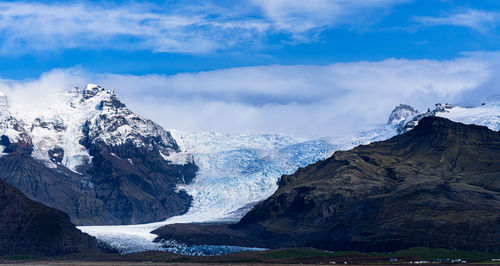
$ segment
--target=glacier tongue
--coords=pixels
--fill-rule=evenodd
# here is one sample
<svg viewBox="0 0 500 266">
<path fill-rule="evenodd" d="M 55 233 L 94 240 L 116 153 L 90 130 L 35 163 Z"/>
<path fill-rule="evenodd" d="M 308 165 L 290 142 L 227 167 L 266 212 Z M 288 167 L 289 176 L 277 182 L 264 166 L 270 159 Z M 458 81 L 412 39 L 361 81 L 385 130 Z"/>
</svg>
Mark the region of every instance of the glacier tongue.
<svg viewBox="0 0 500 266">
<path fill-rule="evenodd" d="M 290 136 L 275 134 L 226 134 L 216 133 L 171 131 L 184 156 L 192 156 L 200 169 L 193 183 L 179 188 L 186 190 L 193 198 L 193 206 L 186 214 L 174 217 L 162 222 L 141 225 L 94 227 L 80 227 L 81 230 L 121 248 L 123 252 L 134 252 L 152 249 L 166 250 L 152 240 L 156 237 L 150 231 L 167 224 L 179 223 L 221 221 L 234 222 L 240 218 L 256 203 L 272 194 L 277 187 L 276 183 L 282 174 L 291 173 L 297 168 L 327 157 L 336 150 L 349 149 L 357 145 L 387 139 L 399 133 L 399 129 L 419 117 L 426 115 L 436 115 L 445 117 L 458 122 L 480 124 L 495 130 L 500 130 L 500 103 L 493 103 L 473 108 L 465 108 L 447 105 L 437 105 L 433 112 L 416 114 L 408 118 L 409 112 L 398 117 L 407 119 L 398 124 L 394 123 L 344 137 L 310 141 Z"/>
<path fill-rule="evenodd" d="M 192 155 L 199 170 L 193 183 L 178 187 L 184 190 L 193 197 L 192 206 L 187 214 L 173 218 L 172 221 L 179 222 L 234 221 L 239 220 L 244 213 L 236 211 L 240 209 L 269 197 L 277 188 L 277 181 L 282 174 L 290 174 L 299 167 L 304 166 L 331 155 L 334 149 L 333 145 L 323 140 L 307 142 L 291 136 L 272 134 L 228 134 L 201 132 L 194 133 L 175 131 L 171 130 L 172 134 L 177 141 L 182 151 Z"/>
<path fill-rule="evenodd" d="M 366 131 L 362 133 L 335 139 L 308 140 L 291 136 L 276 134 L 231 134 L 200 132 L 184 132 L 172 130 L 171 133 L 179 145 L 182 154 L 192 157 L 199 168 L 197 175 L 193 183 L 178 188 L 187 191 L 193 198 L 192 208 L 186 214 L 174 217 L 162 222 L 141 225 L 119 226 L 85 226 L 79 227 L 82 231 L 93 235 L 126 253 L 148 250 L 167 250 L 159 244 L 152 242 L 156 236 L 149 232 L 164 225 L 176 223 L 205 222 L 236 222 L 255 204 L 271 195 L 277 188 L 277 182 L 281 175 L 292 173 L 298 168 L 328 157 L 336 150 L 343 149 L 348 149 L 359 144 L 387 138 L 397 134 L 395 127 L 387 125 L 376 130 Z M 173 252 L 197 252 L 181 247 L 167 249 Z M 223 250 L 236 251 L 244 251 L 249 249 L 234 247 L 224 247 Z"/>
<path fill-rule="evenodd" d="M 277 181 L 282 174 L 291 173 L 299 167 L 303 167 L 316 161 L 330 156 L 337 147 L 324 140 L 309 141 L 291 136 L 275 134 L 230 134 L 203 132 L 184 132 L 172 130 L 170 131 L 182 151 L 176 155 L 175 160 L 181 162 L 186 160 L 182 155 L 193 159 L 199 170 L 193 183 L 178 187 L 184 190 L 193 197 L 192 207 L 185 215 L 173 217 L 163 222 L 139 225 L 121 226 L 84 226 L 78 227 L 83 231 L 95 236 L 126 253 L 148 250 L 166 250 L 189 254 L 199 254 L 201 248 L 209 252 L 223 252 L 253 250 L 248 248 L 236 247 L 201 247 L 194 249 L 180 245 L 169 249 L 162 248 L 160 244 L 153 242 L 155 236 L 150 231 L 167 224 L 179 223 L 221 221 L 228 222 L 236 222 L 256 203 L 270 196 L 277 188 Z M 173 160 L 173 156 L 164 156 L 168 160 Z"/>
</svg>

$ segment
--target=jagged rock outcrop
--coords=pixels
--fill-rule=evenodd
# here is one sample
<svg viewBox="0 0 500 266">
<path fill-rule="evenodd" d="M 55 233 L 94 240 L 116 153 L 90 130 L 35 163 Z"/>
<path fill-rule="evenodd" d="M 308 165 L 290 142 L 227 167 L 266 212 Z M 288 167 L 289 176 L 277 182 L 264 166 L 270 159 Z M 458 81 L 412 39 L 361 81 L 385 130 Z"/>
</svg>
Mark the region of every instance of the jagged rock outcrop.
<svg viewBox="0 0 500 266">
<path fill-rule="evenodd" d="M 397 130 L 399 134 L 409 131 L 416 127 L 416 126 L 421 119 L 425 117 L 432 117 L 437 115 L 440 114 L 448 112 L 448 111 L 454 107 L 450 104 L 446 104 L 436 103 L 433 110 L 429 109 L 425 112 L 419 113 L 417 112 L 412 115 L 410 115 L 403 119 L 397 123 L 392 123 L 396 125 L 397 125 Z M 397 106 L 395 110 L 399 108 Z"/>
<path fill-rule="evenodd" d="M 17 189 L 0 179 L 0 256 L 17 255 L 56 256 L 72 253 L 101 253 L 102 251 L 99 247 L 96 239 L 80 231 L 72 224 L 68 215 L 60 211 L 43 205 L 29 199 L 25 196 Z"/>
<path fill-rule="evenodd" d="M 437 117 L 425 117 L 420 120 L 414 129 L 385 141 L 360 146 L 348 151 L 338 151 L 332 157 L 300 169 L 292 175 L 286 175 L 281 178 L 278 189 L 271 197 L 257 205 L 235 225 L 169 225 L 153 232 L 159 235 L 159 241 L 173 239 L 190 244 L 198 244 L 201 239 L 206 244 L 248 245 L 266 247 L 307 246 L 331 250 L 388 251 L 420 246 L 486 251 L 499 251 L 500 245 L 500 133 L 482 126 L 466 125 Z"/>
<path fill-rule="evenodd" d="M 391 113 L 388 120 L 387 124 L 390 125 L 395 125 L 400 123 L 407 119 L 416 115 L 419 113 L 418 111 L 409 105 L 403 104 L 399 104 L 401 105 L 396 106 L 394 110 Z"/>
</svg>

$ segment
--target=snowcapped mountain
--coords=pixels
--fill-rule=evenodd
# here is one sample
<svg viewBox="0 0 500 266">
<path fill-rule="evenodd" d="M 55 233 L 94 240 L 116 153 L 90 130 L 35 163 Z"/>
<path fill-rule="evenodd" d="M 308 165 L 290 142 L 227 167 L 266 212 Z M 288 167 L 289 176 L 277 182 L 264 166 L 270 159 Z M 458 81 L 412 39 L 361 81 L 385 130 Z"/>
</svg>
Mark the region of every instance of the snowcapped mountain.
<svg viewBox="0 0 500 266">
<path fill-rule="evenodd" d="M 88 163 L 92 160 L 88 149 L 90 145 L 101 143 L 114 147 L 126 144 L 130 144 L 152 150 L 157 146 L 161 153 L 167 155 L 178 150 L 176 143 L 169 133 L 151 121 L 134 114 L 120 101 L 113 91 L 106 90 L 97 85 L 90 84 L 82 91 L 77 88 L 61 96 L 61 104 L 49 107 L 43 114 L 34 114 L 28 110 L 19 110 L 14 113 L 21 121 L 23 127 L 29 129 L 29 135 L 32 139 L 34 144 L 33 157 L 53 168 L 59 164 L 77 172 L 77 167 Z"/>
<path fill-rule="evenodd" d="M 192 183 L 180 186 L 193 197 L 193 205 L 186 214 L 170 218 L 163 222 L 142 225 L 122 226 L 97 226 L 79 227 L 84 231 L 105 241 L 125 252 L 134 252 L 146 250 L 166 250 L 160 244 L 152 242 L 156 236 L 149 232 L 166 224 L 180 223 L 221 221 L 234 222 L 240 218 L 259 201 L 265 199 L 277 189 L 277 182 L 282 174 L 292 173 L 298 168 L 328 157 L 336 150 L 346 150 L 358 145 L 384 140 L 401 133 L 403 129 L 411 130 L 420 118 L 429 115 L 438 115 L 460 122 L 484 125 L 496 130 L 500 129 L 500 103 L 493 103 L 473 108 L 465 108 L 456 106 L 437 104 L 432 111 L 417 113 L 414 108 L 407 105 L 398 105 L 391 114 L 388 124 L 341 138 L 318 140 L 307 140 L 286 135 L 252 134 L 248 135 L 199 132 L 183 132 L 172 130 L 172 136 L 176 139 L 183 156 L 190 154 L 200 169 Z M 187 254 L 198 254 L 209 247 L 186 247 L 181 244 L 170 243 L 169 251 Z M 243 250 L 230 247 L 228 251 Z M 186 157 L 180 156 L 181 161 Z"/>
<path fill-rule="evenodd" d="M 6 163 L 2 165 L 4 171 L 0 176 L 7 181 L 20 189 L 31 198 L 68 212 L 75 223 L 96 224 L 125 223 L 125 224 L 157 221 L 186 212 L 190 205 L 191 198 L 184 191 L 178 191 L 176 185 L 188 183 L 194 178 L 197 168 L 191 160 L 186 160 L 179 164 L 169 158 L 180 152 L 177 144 L 172 135 L 153 122 L 137 115 L 127 108 L 112 91 L 106 90 L 96 85 L 90 84 L 83 90 L 75 89 L 59 96 L 57 103 L 42 110 L 16 109 L 9 107 L 6 96 L 0 96 L 0 131 L 3 159 L 10 162 L 11 167 Z M 30 172 L 27 168 L 35 168 L 39 171 Z M 56 196 L 62 191 L 69 195 Z"/>
<path fill-rule="evenodd" d="M 500 130 L 500 102 L 493 102 L 489 103 L 485 103 L 480 106 L 474 107 L 462 107 L 449 104 L 442 104 L 440 103 L 436 104 L 432 110 L 430 108 L 425 112 L 414 114 L 407 117 L 398 124 L 397 123 L 398 133 L 402 133 L 412 129 L 416 126 L 421 118 L 428 116 L 437 116 L 447 118 L 453 121 L 468 124 L 482 125 L 496 131 Z"/>
<path fill-rule="evenodd" d="M 466 108 L 458 106 L 453 106 L 449 108 L 437 113 L 436 115 L 442 117 L 447 118 L 453 121 L 460 122 L 467 124 L 471 124 L 482 125 L 496 131 L 500 131 L 500 102 L 495 102 L 491 103 L 486 103 L 483 105 L 473 108 Z"/>
<path fill-rule="evenodd" d="M 81 224 L 131 224 L 157 222 L 153 224 L 125 226 L 88 226 L 81 229 L 130 252 L 151 249 L 161 249 L 160 245 L 152 243 L 154 236 L 148 232 L 165 224 L 180 222 L 236 221 L 258 202 L 268 198 L 276 189 L 279 178 L 309 164 L 329 157 L 334 151 L 348 149 L 358 145 L 386 139 L 412 129 L 423 116 L 441 116 L 460 122 L 484 125 L 496 130 L 500 129 L 500 103 L 491 103 L 472 108 L 438 104 L 431 110 L 421 113 L 407 105 L 399 105 L 392 112 L 386 125 L 339 138 L 313 140 L 280 134 L 232 134 L 201 132 L 166 131 L 152 121 L 135 114 L 112 92 L 90 83 L 84 90 L 75 89 L 60 96 L 58 103 L 39 111 L 10 108 L 6 95 L 0 95 L 0 177 L 20 189 L 31 198 L 69 213 L 74 222 Z"/>
<path fill-rule="evenodd" d="M 99 143 L 103 143 L 112 147 L 117 147 L 123 145 L 132 145 L 139 148 L 144 148 L 149 151 L 154 151 L 156 148 L 162 156 L 168 156 L 179 151 L 176 142 L 168 132 L 150 120 L 139 116 L 130 111 L 116 96 L 113 91 L 106 91 L 101 87 L 94 85 L 89 85 L 83 94 L 84 102 L 80 99 L 78 103 L 73 103 L 76 108 L 82 109 L 79 104 L 85 106 L 89 100 L 93 106 L 96 97 L 100 103 L 96 106 L 100 113 L 86 120 L 83 132 L 85 136 L 84 145 L 87 146 Z M 114 150 L 115 152 L 120 153 L 120 150 Z M 127 155 L 125 154 L 116 154 L 119 155 Z"/>
<path fill-rule="evenodd" d="M 186 254 L 212 254 L 247 250 L 246 248 L 230 247 L 187 247 L 181 244 L 173 242 L 166 249 L 159 243 L 153 243 L 156 235 L 149 233 L 155 229 L 167 224 L 197 222 L 236 222 L 248 212 L 254 205 L 272 195 L 278 187 L 277 183 L 283 174 L 291 174 L 299 168 L 329 157 L 335 150 L 349 149 L 355 146 L 389 138 L 397 134 L 396 125 L 382 125 L 382 127 L 339 138 L 312 140 L 281 134 L 233 134 L 206 132 L 186 132 L 170 130 L 178 144 L 181 152 L 176 154 L 176 159 L 182 162 L 188 156 L 193 159 L 199 169 L 193 182 L 179 187 L 188 193 L 193 199 L 191 208 L 186 214 L 170 218 L 166 221 L 148 224 L 125 226 L 87 226 L 79 227 L 82 231 L 93 235 L 117 248 L 125 253 L 149 250 L 164 250 Z"/>
</svg>

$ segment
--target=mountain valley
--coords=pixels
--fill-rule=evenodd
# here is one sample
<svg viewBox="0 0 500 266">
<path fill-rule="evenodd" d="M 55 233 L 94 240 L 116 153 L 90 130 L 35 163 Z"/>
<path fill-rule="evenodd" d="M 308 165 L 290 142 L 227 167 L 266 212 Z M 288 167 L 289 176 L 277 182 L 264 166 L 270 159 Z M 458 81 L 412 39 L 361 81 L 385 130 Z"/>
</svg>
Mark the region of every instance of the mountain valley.
<svg viewBox="0 0 500 266">
<path fill-rule="evenodd" d="M 190 245 L 204 244 L 255 246 L 273 248 L 281 247 L 308 246 L 330 250 L 393 251 L 417 246 L 454 248 L 463 250 L 498 251 L 500 235 L 500 191 L 498 176 L 500 172 L 500 134 L 485 127 L 456 123 L 444 118 L 424 116 L 412 130 L 387 140 L 359 146 L 349 151 L 338 151 L 331 157 L 300 169 L 292 175 L 281 176 L 278 190 L 269 198 L 258 204 L 235 225 L 186 224 L 173 224 L 153 231 L 163 241 L 174 239 Z"/>
<path fill-rule="evenodd" d="M 475 231 L 478 238 L 491 238 L 479 246 L 476 238 L 456 242 L 456 248 L 486 250 L 497 244 L 490 236 L 495 235 L 498 180 L 494 178 L 496 169 L 495 138 L 481 139 L 494 133 L 466 133 L 475 131 L 438 117 L 448 118 L 454 121 L 487 126 L 493 130 L 500 130 L 500 104 L 494 102 L 473 108 L 439 104 L 425 112 L 420 112 L 408 105 L 398 105 L 389 117 L 387 124 L 339 138 L 307 139 L 284 134 L 238 134 L 230 133 L 168 131 L 151 121 L 135 114 L 112 92 L 90 83 L 84 90 L 75 89 L 61 95 L 60 103 L 38 112 L 12 108 L 5 96 L 0 96 L 0 178 L 15 186 L 30 198 L 67 213 L 78 228 L 124 253 L 152 250 L 166 250 L 184 254 L 205 254 L 255 250 L 248 247 L 312 246 L 323 249 L 349 248 L 359 250 L 396 250 L 418 245 L 436 247 L 448 245 L 450 239 L 422 240 L 425 234 L 412 232 L 420 225 L 430 232 L 447 228 L 452 231 L 448 233 L 458 239 L 465 228 Z M 432 119 L 438 122 L 427 130 L 439 132 L 431 136 L 445 143 L 439 151 L 434 143 L 417 134 Z M 475 160 L 489 154 L 480 170 L 462 162 Z M 404 211 L 430 203 L 433 208 L 412 214 Z M 377 229 L 399 227 L 399 236 Z M 452 226 L 446 219 L 459 216 L 464 218 Z M 471 134 L 485 147 L 476 147 L 467 134 Z M 393 143 L 397 148 L 382 144 L 400 138 L 406 141 Z M 403 218 L 393 215 L 389 209 L 408 215 Z M 401 226 L 419 220 L 406 231 Z M 481 210 L 479 202 L 483 197 L 486 208 Z M 221 249 L 217 245 L 241 246 Z M 447 214 L 436 207 L 453 210 Z M 411 150 L 415 154 L 404 154 L 404 149 Z M 412 239 L 416 239 L 400 243 L 397 239 Z M 472 228 L 470 223 L 485 223 Z M 321 238 L 325 232 L 334 237 Z M 489 146 L 491 151 L 476 150 Z M 292 217 L 303 217 L 303 221 L 297 221 Z M 486 220 L 474 220 L 477 215 Z M 446 151 L 446 157 L 438 157 Z"/>
</svg>

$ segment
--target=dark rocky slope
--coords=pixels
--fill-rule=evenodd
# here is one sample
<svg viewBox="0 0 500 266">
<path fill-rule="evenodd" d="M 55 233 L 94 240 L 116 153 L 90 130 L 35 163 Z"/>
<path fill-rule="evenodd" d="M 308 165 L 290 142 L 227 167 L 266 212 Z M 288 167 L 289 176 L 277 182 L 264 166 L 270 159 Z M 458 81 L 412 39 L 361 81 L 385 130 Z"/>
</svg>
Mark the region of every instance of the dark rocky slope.
<svg viewBox="0 0 500 266">
<path fill-rule="evenodd" d="M 60 211 L 43 205 L 29 199 L 25 196 L 17 189 L 0 179 L 0 256 L 13 255 L 17 254 L 41 256 L 55 256 L 83 252 L 88 253 L 100 253 L 102 252 L 98 246 L 96 239 L 80 231 L 72 224 L 68 215 Z"/>
<path fill-rule="evenodd" d="M 485 127 L 455 123 L 443 118 L 427 117 L 421 120 L 413 130 L 385 141 L 360 146 L 348 151 L 338 151 L 331 157 L 299 170 L 295 173 L 281 178 L 278 189 L 271 197 L 257 205 L 235 225 L 171 225 L 153 231 L 160 236 L 158 240 L 175 239 L 191 244 L 225 244 L 261 246 L 265 247 L 308 246 L 331 250 L 389 251 L 418 246 L 487 251 L 500 251 L 500 133 L 492 131 Z"/>
<path fill-rule="evenodd" d="M 83 128 L 84 138 L 80 140 L 80 144 L 87 148 L 93 159 L 89 165 L 80 166 L 81 172 L 89 176 L 96 194 L 96 198 L 102 201 L 104 212 L 111 213 L 114 218 L 113 223 L 126 224 L 146 223 L 164 220 L 172 216 L 183 214 L 190 208 L 191 198 L 185 191 L 178 191 L 177 185 L 191 182 L 196 175 L 198 168 L 192 161 L 179 165 L 166 160 L 163 156 L 180 151 L 175 139 L 166 131 L 152 121 L 135 114 L 123 104 L 113 92 L 109 97 L 99 103 L 97 108 L 101 110 L 101 114 L 85 123 Z M 84 99 L 90 99 L 106 93 L 105 89 L 98 87 L 84 90 Z"/>
<path fill-rule="evenodd" d="M 0 179 L 4 180 L 20 189 L 26 196 L 63 211 L 69 214 L 73 218 L 73 222 L 78 223 L 88 217 L 98 216 L 102 217 L 103 222 L 113 217 L 108 213 L 101 212 L 99 208 L 95 207 L 97 204 L 92 205 L 87 202 L 92 201 L 96 201 L 94 192 L 80 181 L 82 177 L 70 171 L 63 171 L 63 169 L 52 169 L 47 167 L 34 159 L 29 153 L 23 152 L 14 152 L 7 155 L 0 157 Z"/>
<path fill-rule="evenodd" d="M 8 144 L 13 152 L 0 156 L 0 178 L 17 187 L 30 198 L 68 213 L 75 224 L 123 224 L 144 223 L 157 221 L 186 212 L 190 205 L 191 197 L 182 191 L 177 192 L 176 185 L 185 182 L 190 182 L 195 175 L 197 168 L 194 164 L 178 165 L 169 164 L 156 152 L 133 147 L 120 146 L 126 151 L 133 153 L 125 160 L 113 155 L 111 148 L 102 144 L 89 146 L 94 159 L 86 170 L 86 175 L 82 176 L 63 167 L 49 168 L 33 158 L 30 154 L 30 150 L 21 148 L 25 143 Z"/>
<path fill-rule="evenodd" d="M 195 176 L 198 168 L 192 163 L 184 165 L 177 165 L 171 164 L 163 159 L 157 150 L 150 150 L 138 148 L 128 144 L 112 147 L 102 144 L 95 144 L 90 146 L 90 153 L 93 157 L 91 166 L 86 172 L 90 177 L 95 195 L 99 205 L 98 211 L 111 214 L 112 219 L 100 224 L 134 224 L 161 221 L 173 216 L 187 212 L 191 203 L 191 197 L 184 191 L 178 191 L 177 185 L 191 182 Z M 100 221 L 104 216 L 98 213 L 94 214 L 80 213 L 80 217 L 88 217 Z M 92 224 L 92 220 L 87 219 L 85 224 Z M 94 202 L 90 201 L 91 207 Z M 121 158 L 129 158 L 127 160 Z"/>
</svg>

